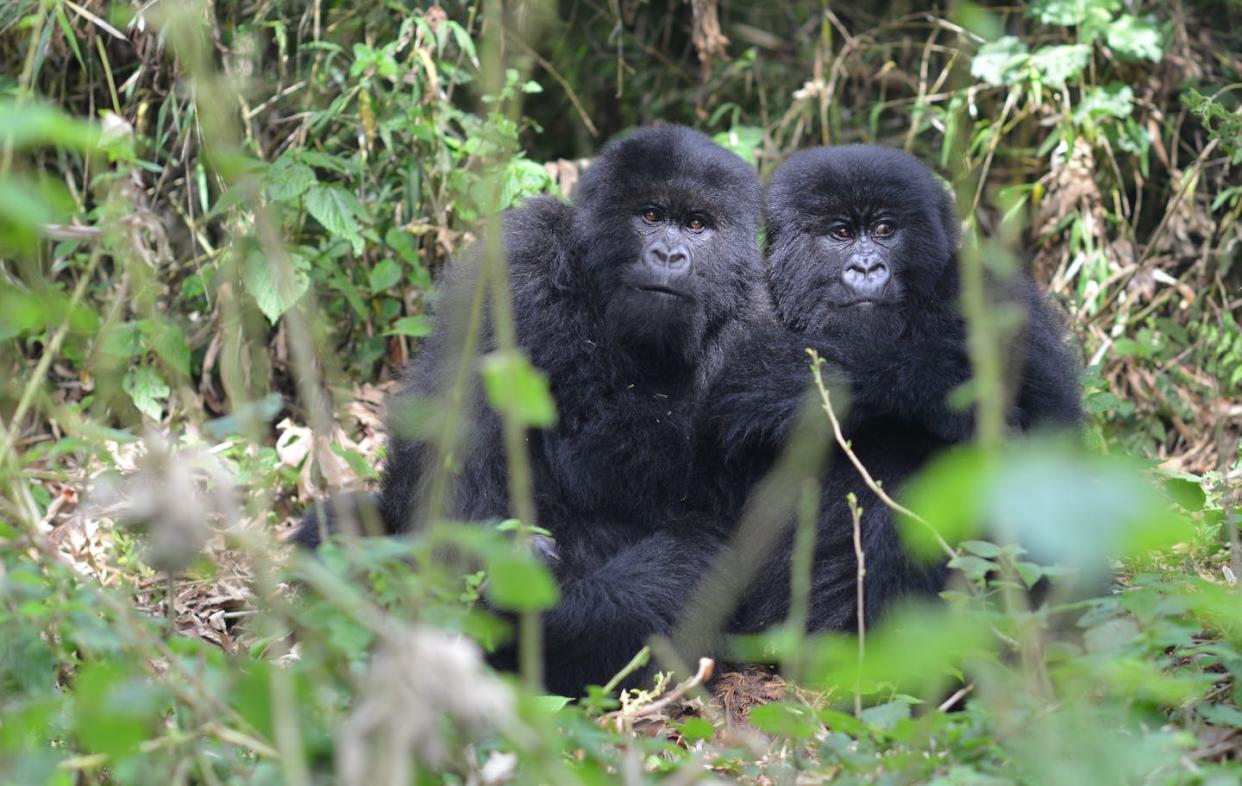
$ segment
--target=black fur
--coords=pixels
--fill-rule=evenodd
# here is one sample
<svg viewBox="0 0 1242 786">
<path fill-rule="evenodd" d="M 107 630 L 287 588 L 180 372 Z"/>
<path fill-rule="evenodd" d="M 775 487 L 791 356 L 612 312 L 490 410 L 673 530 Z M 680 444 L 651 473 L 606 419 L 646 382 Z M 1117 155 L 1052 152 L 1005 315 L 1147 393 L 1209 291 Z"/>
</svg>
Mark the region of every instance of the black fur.
<svg viewBox="0 0 1242 786">
<path fill-rule="evenodd" d="M 546 679 L 550 690 L 576 696 L 587 683 L 603 683 L 625 665 L 651 634 L 669 632 L 688 593 L 722 537 L 710 527 L 715 501 L 696 480 L 697 422 L 705 389 L 744 330 L 740 320 L 762 296 L 762 258 L 756 242 L 762 195 L 754 169 L 698 133 L 676 125 L 641 129 L 606 146 L 581 179 L 572 206 L 550 198 L 535 199 L 505 215 L 505 247 L 518 343 L 549 379 L 558 414 L 556 425 L 526 434 L 539 525 L 554 533 L 558 558 L 552 560 L 564 601 L 545 617 Z M 387 530 L 399 533 L 417 525 L 436 473 L 428 440 L 404 427 L 406 405 L 444 391 L 454 380 L 461 333 L 442 317 L 436 334 L 409 371 L 391 406 L 389 452 L 378 503 Z M 511 517 L 500 421 L 477 394 L 465 411 L 473 430 L 458 447 L 445 514 L 456 519 L 478 521 Z M 683 297 L 632 288 L 657 237 L 671 237 L 691 258 L 688 278 L 675 279 Z M 447 318 L 468 313 L 477 257 L 447 274 L 440 311 Z M 703 228 L 686 229 L 688 216 L 702 217 Z M 318 534 L 305 533 L 304 542 L 312 545 Z"/>
<path fill-rule="evenodd" d="M 959 310 L 958 223 L 949 193 L 922 163 L 899 151 L 867 146 L 809 149 L 790 158 L 773 176 L 767 196 L 769 284 L 778 324 L 751 333 L 750 343 L 725 370 L 709 401 L 708 415 L 738 466 L 767 467 L 793 422 L 809 379 L 806 347 L 813 347 L 832 364 L 824 369 L 830 383 L 846 383 L 852 394 L 844 428 L 858 457 L 891 494 L 942 450 L 974 436 L 974 413 L 953 410 L 945 400 L 950 391 L 970 378 L 965 325 Z M 862 529 L 867 565 L 865 588 L 867 618 L 874 618 L 902 596 L 938 592 L 946 575 L 943 566 L 917 563 L 905 553 L 891 511 L 869 491 L 845 456 L 837 452 L 824 479 L 818 523 L 810 615 L 812 629 L 854 629 L 856 564 L 846 494 L 854 491 L 863 509 Z M 1077 369 L 1058 317 L 1029 280 L 995 288 L 997 296 L 1026 308 L 1026 327 L 1007 351 L 1013 388 L 1009 427 L 1022 430 L 1041 425 L 1075 428 L 1081 420 Z M 788 612 L 790 543 L 746 596 L 735 629 L 755 632 L 782 620 Z M 857 292 L 843 280 L 852 245 L 831 236 L 834 225 L 859 241 L 881 222 L 891 224 L 873 243 L 891 278 L 861 306 Z"/>
</svg>

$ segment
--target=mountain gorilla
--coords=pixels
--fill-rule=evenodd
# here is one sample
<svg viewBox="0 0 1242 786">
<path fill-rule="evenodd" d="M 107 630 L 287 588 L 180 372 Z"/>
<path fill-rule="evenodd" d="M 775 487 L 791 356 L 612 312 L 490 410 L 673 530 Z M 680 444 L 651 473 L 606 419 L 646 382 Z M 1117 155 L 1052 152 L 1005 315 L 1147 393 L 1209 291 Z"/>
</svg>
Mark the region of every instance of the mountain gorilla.
<svg viewBox="0 0 1242 786">
<path fill-rule="evenodd" d="M 756 241 L 762 193 L 753 168 L 700 133 L 676 125 L 644 128 L 606 146 L 581 178 L 572 207 L 552 198 L 537 198 L 506 214 L 504 239 L 518 343 L 548 378 L 557 407 L 556 425 L 527 432 L 538 524 L 554 534 L 556 555 L 548 554 L 563 595 L 560 605 L 545 616 L 547 686 L 555 692 L 577 696 L 586 683 L 602 684 L 620 670 L 654 632 L 667 632 L 721 535 L 705 525 L 714 502 L 696 481 L 697 420 L 707 385 L 744 329 L 742 320 L 762 297 L 762 258 Z M 451 387 L 461 341 L 443 319 L 391 402 L 389 451 L 377 507 L 387 532 L 405 532 L 415 525 L 436 473 L 429 444 L 401 427 L 406 404 Z M 444 514 L 462 520 L 498 520 L 512 516 L 499 417 L 476 398 L 467 414 L 475 429 L 458 452 Z M 447 274 L 440 314 L 468 313 L 472 275 Z M 332 523 L 312 514 L 297 537 L 311 547 Z"/>
<path fill-rule="evenodd" d="M 815 348 L 830 362 L 824 376 L 849 384 L 851 404 L 843 425 L 858 458 L 891 494 L 945 448 L 973 437 L 974 414 L 949 407 L 945 396 L 971 376 L 965 325 L 959 310 L 958 222 L 949 193 L 924 165 L 900 151 L 870 146 L 807 149 L 793 156 L 774 173 L 767 196 L 768 282 L 780 326 L 753 332 L 751 344 L 721 376 L 708 408 L 731 455 L 759 455 L 758 466 L 768 464 L 790 428 L 808 379 L 807 346 Z M 906 557 L 892 513 L 867 487 L 844 455 L 836 454 L 823 481 L 809 619 L 814 630 L 856 628 L 856 565 L 846 493 L 855 492 L 864 511 L 861 527 L 866 558 L 865 609 L 868 621 L 903 595 L 936 593 L 942 587 L 946 569 Z M 1074 428 L 1081 420 L 1076 363 L 1067 347 L 1061 322 L 1031 281 L 1025 279 L 1000 288 L 998 295 L 1026 309 L 1026 325 L 1009 348 L 1012 399 L 1008 426 L 1021 430 L 1040 425 Z M 737 631 L 754 632 L 782 620 L 789 610 L 789 542 L 779 560 L 757 577 L 736 618 Z"/>
</svg>

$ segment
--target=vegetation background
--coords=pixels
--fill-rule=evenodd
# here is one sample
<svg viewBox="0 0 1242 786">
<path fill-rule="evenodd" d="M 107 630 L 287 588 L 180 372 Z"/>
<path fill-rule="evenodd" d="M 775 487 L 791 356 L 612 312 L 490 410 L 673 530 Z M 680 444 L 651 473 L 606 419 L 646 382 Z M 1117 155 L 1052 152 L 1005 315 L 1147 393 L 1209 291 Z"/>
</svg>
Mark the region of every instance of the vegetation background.
<svg viewBox="0 0 1242 786">
<path fill-rule="evenodd" d="M 1236 530 L 1242 424 L 1241 114 L 1242 4 L 1236 0 L 1037 0 L 1020 4 L 575 0 L 553 2 L 265 0 L 6 0 L 0 11 L 0 783 L 637 783 L 737 779 L 757 783 L 1236 783 L 1242 771 L 1242 551 Z M 700 127 L 768 173 L 791 151 L 811 145 L 870 141 L 904 148 L 930 162 L 955 185 L 981 267 L 1027 267 L 1064 307 L 1083 352 L 1091 427 L 1086 451 L 1045 444 L 983 445 L 934 470 L 910 495 L 910 506 L 948 535 L 962 580 L 945 605 L 911 612 L 864 636 L 805 637 L 794 625 L 750 649 L 781 669 L 729 675 L 711 702 L 684 672 L 650 691 L 620 699 L 605 687 L 575 705 L 489 674 L 453 630 L 486 637 L 497 624 L 475 602 L 533 615 L 556 591 L 509 534 L 444 526 L 404 544 L 377 540 L 301 559 L 274 542 L 315 497 L 374 480 L 382 449 L 379 414 L 387 384 L 428 333 L 437 272 L 500 209 L 538 192 L 569 193 L 585 160 L 614 132 L 659 120 Z M 1023 590 L 1042 575 L 1087 570 L 1101 553 L 1114 557 L 1119 586 L 1030 609 Z M 1052 536 L 1040 565 L 1016 549 L 972 538 L 981 519 Z M 517 368 L 493 403 L 520 420 L 547 403 Z M 981 382 L 1005 320 L 982 309 L 970 314 Z M 427 556 L 448 541 L 470 556 L 469 565 L 433 563 Z"/>
</svg>

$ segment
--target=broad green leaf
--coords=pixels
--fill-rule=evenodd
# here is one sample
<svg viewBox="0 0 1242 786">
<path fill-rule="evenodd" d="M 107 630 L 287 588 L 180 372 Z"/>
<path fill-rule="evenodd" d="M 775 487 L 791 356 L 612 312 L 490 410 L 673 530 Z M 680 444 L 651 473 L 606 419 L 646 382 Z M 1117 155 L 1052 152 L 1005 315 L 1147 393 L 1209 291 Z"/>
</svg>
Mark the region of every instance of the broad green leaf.
<svg viewBox="0 0 1242 786">
<path fill-rule="evenodd" d="M 99 662 L 83 666 L 77 676 L 74 688 L 74 708 L 76 715 L 76 733 L 86 751 L 120 757 L 134 752 L 142 741 L 156 732 L 157 724 L 165 709 L 167 699 L 164 689 L 125 665 L 114 662 Z"/>
<path fill-rule="evenodd" d="M 997 86 L 1011 84 L 1020 78 L 1022 68 L 1030 58 L 1027 46 L 1023 41 L 1013 36 L 1004 36 L 996 41 L 984 44 L 975 55 L 971 67 L 971 75 L 989 84 Z"/>
<path fill-rule="evenodd" d="M 177 374 L 187 378 L 190 374 L 190 351 L 187 338 L 178 325 L 166 319 L 149 319 L 139 322 L 140 329 L 148 344 L 165 364 Z"/>
<path fill-rule="evenodd" d="M 554 606 L 560 598 L 556 583 L 546 568 L 531 555 L 511 549 L 489 561 L 486 595 L 498 608 L 517 612 L 545 610 Z"/>
<path fill-rule="evenodd" d="M 753 165 L 756 160 L 756 153 L 763 143 L 763 131 L 760 127 L 742 125 L 732 127 L 727 131 L 716 134 L 713 138 L 716 143 L 726 148 Z"/>
<path fill-rule="evenodd" d="M 395 251 L 404 261 L 413 265 L 420 265 L 420 256 L 413 235 L 396 227 L 390 227 L 385 233 L 384 240 L 387 246 Z"/>
<path fill-rule="evenodd" d="M 1058 88 L 1065 86 L 1066 82 L 1080 73 L 1087 65 L 1090 55 L 1090 47 L 1083 45 L 1060 45 L 1041 48 L 1031 56 L 1031 64 L 1040 74 L 1043 84 Z"/>
<path fill-rule="evenodd" d="M 1236 707 L 1223 704 L 1198 704 L 1195 711 L 1205 720 L 1216 725 L 1231 728 L 1242 729 L 1242 711 Z"/>
<path fill-rule="evenodd" d="M 1033 0 L 1029 13 L 1044 24 L 1067 26 L 1080 25 L 1100 16 L 1111 17 L 1112 12 L 1120 8 L 1120 0 Z"/>
<path fill-rule="evenodd" d="M 336 186 L 318 184 L 307 191 L 304 197 L 304 204 L 313 217 L 330 233 L 349 241 L 355 254 L 361 254 L 364 244 L 358 219 L 363 213 L 361 206 L 352 194 Z"/>
<path fill-rule="evenodd" d="M 268 195 L 275 201 L 291 203 L 318 183 L 314 170 L 309 166 L 287 155 L 283 155 L 266 171 L 265 178 Z"/>
<path fill-rule="evenodd" d="M 928 524 L 903 516 L 898 517 L 903 539 L 914 553 L 926 558 L 942 557 L 944 553 L 932 531 L 951 544 L 976 536 L 982 531 L 980 519 L 983 503 L 979 489 L 990 481 L 996 467 L 983 452 L 974 447 L 963 447 L 941 455 L 925 468 L 902 490 L 901 500 L 905 506 L 925 519 Z"/>
<path fill-rule="evenodd" d="M 268 259 L 259 248 L 251 246 L 245 256 L 242 267 L 243 282 L 259 308 L 273 325 L 309 289 L 310 281 L 308 274 L 309 262 L 299 254 L 290 251 L 286 256 L 288 262 L 287 269 L 282 271 L 277 268 L 278 262 Z"/>
<path fill-rule="evenodd" d="M 397 285 L 402 280 L 402 270 L 399 264 L 391 259 L 383 259 L 369 273 L 369 287 L 372 294 L 378 294 L 388 291 Z"/>
<path fill-rule="evenodd" d="M 974 580 L 981 579 L 996 568 L 996 564 L 988 560 L 969 555 L 959 555 L 949 561 L 948 566 L 952 569 L 961 571 L 968 578 Z"/>
<path fill-rule="evenodd" d="M 45 145 L 69 148 L 84 152 L 98 149 L 102 136 L 102 129 L 99 125 L 78 119 L 49 104 L 31 102 L 21 103 L 11 100 L 0 100 L 0 145 L 6 145 L 18 150 Z"/>
<path fill-rule="evenodd" d="M 482 360 L 482 374 L 489 403 L 496 411 L 514 416 L 523 426 L 548 427 L 555 423 L 556 417 L 555 405 L 546 375 L 531 365 L 528 359 L 519 352 L 507 353 L 498 351 L 489 354 Z"/>
<path fill-rule="evenodd" d="M 363 479 L 374 479 L 379 477 L 379 472 L 370 459 L 360 452 L 345 448 L 334 442 L 329 445 L 332 452 L 345 460 L 354 474 Z"/>
<path fill-rule="evenodd" d="M 204 423 L 204 431 L 215 439 L 220 440 L 232 435 L 254 433 L 259 427 L 272 421 L 284 407 L 284 401 L 279 393 L 271 393 L 261 399 L 245 403 L 239 406 L 230 414 Z"/>
<path fill-rule="evenodd" d="M 479 62 L 474 44 L 469 34 L 459 23 L 449 20 L 447 24 L 453 35 L 455 42 L 460 50 L 466 54 L 473 66 L 477 69 L 479 66 Z"/>
<path fill-rule="evenodd" d="M 892 730 L 901 720 L 907 720 L 911 718 L 911 707 L 913 702 L 907 698 L 902 698 L 887 703 L 867 708 L 860 714 L 860 719 L 871 727 L 885 731 Z"/>
<path fill-rule="evenodd" d="M 953 675 L 972 660 L 986 654 L 995 641 L 988 620 L 978 615 L 968 615 L 945 604 L 902 604 L 888 612 L 878 626 L 866 632 L 866 657 L 860 667 L 856 637 L 837 634 L 823 637 L 808 644 L 805 663 L 807 683 L 853 690 L 856 685 L 896 687 L 898 691 L 927 699 L 938 695 L 954 679 Z"/>
<path fill-rule="evenodd" d="M 124 378 L 122 384 L 123 388 L 139 411 L 154 420 L 159 420 L 163 412 L 164 403 L 171 394 L 171 389 L 155 369 L 145 366 L 141 366 L 129 371 Z"/>
<path fill-rule="evenodd" d="M 511 160 L 506 170 L 500 197 L 499 209 L 507 208 L 519 203 L 528 197 L 548 192 L 554 186 L 551 177 L 543 165 L 525 158 L 517 157 Z"/>
<path fill-rule="evenodd" d="M 399 318 L 383 335 L 402 335 L 414 337 L 425 337 L 433 333 L 433 327 L 430 319 L 425 315 L 416 315 Z"/>
<path fill-rule="evenodd" d="M 554 713 L 558 712 L 567 706 L 572 700 L 571 698 L 557 695 L 548 694 L 530 697 L 530 699 L 541 711 L 549 713 Z"/>
<path fill-rule="evenodd" d="M 1131 114 L 1133 107 L 1133 91 L 1131 87 L 1117 81 L 1105 87 L 1094 87 L 1085 93 L 1083 99 L 1074 112 L 1075 121 L 1080 123 L 1086 120 L 1104 116 L 1124 118 Z"/>
<path fill-rule="evenodd" d="M 1163 57 L 1163 35 L 1156 23 L 1149 17 L 1139 17 L 1128 14 L 1123 14 L 1111 23 L 1107 28 L 1105 35 L 1109 47 L 1123 58 L 1133 60 L 1147 60 L 1160 63 Z"/>
<path fill-rule="evenodd" d="M 807 739 L 820 731 L 821 725 L 818 717 L 810 707 L 775 702 L 753 708 L 748 717 L 750 724 L 761 731 L 771 735 L 796 739 Z"/>
<path fill-rule="evenodd" d="M 686 741 L 691 744 L 702 741 L 709 741 L 715 737 L 715 728 L 711 722 L 704 718 L 691 716 L 684 721 L 673 725 Z"/>
</svg>

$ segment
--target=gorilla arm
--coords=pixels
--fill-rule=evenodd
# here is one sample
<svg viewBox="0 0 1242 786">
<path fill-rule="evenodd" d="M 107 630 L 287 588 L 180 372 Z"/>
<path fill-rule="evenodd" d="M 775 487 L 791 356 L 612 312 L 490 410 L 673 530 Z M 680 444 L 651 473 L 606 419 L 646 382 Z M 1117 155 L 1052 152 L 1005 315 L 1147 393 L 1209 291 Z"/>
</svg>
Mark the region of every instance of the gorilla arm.
<svg viewBox="0 0 1242 786">
<path fill-rule="evenodd" d="M 761 446 L 769 450 L 780 449 L 804 405 L 819 405 L 818 396 L 810 390 L 810 348 L 826 361 L 821 371 L 832 403 L 847 436 L 872 417 L 896 417 L 922 427 L 943 440 L 954 442 L 967 440 L 974 434 L 974 414 L 952 410 L 946 400 L 950 391 L 970 378 L 970 365 L 963 346 L 946 337 L 893 345 L 885 350 L 858 348 L 843 338 L 821 337 L 791 333 L 774 324 L 755 328 L 744 346 L 731 357 L 708 397 L 704 423 L 731 457 Z"/>
</svg>

